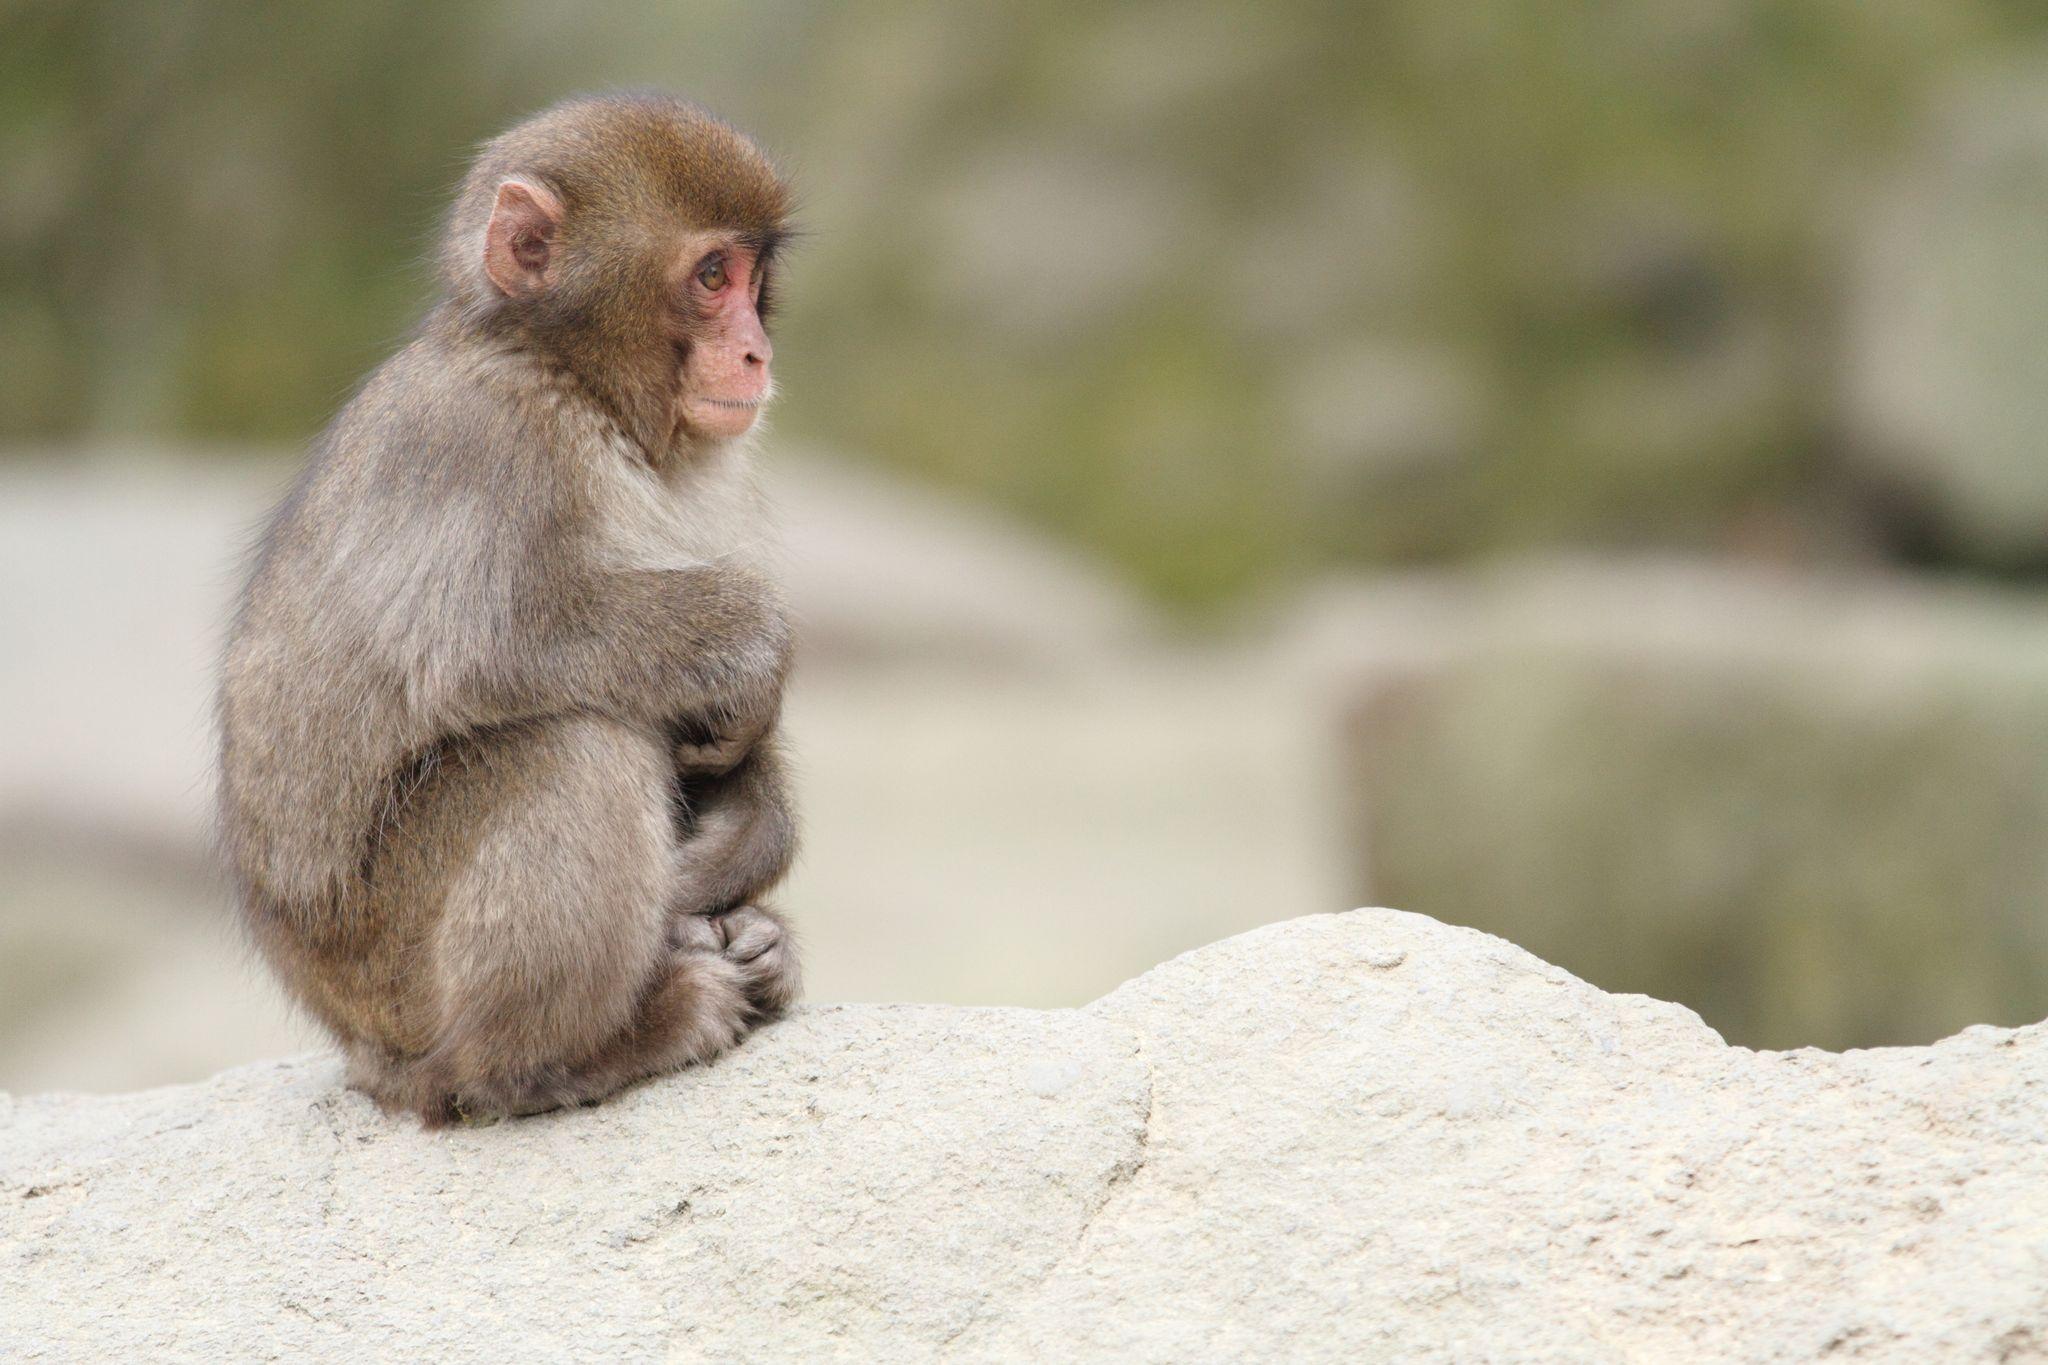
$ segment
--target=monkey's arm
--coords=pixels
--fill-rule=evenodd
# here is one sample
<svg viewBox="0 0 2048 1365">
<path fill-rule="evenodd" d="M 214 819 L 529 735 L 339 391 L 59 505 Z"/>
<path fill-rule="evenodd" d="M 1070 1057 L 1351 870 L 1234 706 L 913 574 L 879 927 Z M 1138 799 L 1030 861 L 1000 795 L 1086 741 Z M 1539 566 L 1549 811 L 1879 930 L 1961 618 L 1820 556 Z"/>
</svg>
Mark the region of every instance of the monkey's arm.
<svg viewBox="0 0 2048 1365">
<path fill-rule="evenodd" d="M 620 457 L 581 408 L 532 402 L 529 374 L 422 348 L 390 382 L 401 397 L 382 403 L 360 441 L 376 453 L 367 529 L 353 538 L 365 548 L 355 582 L 375 586 L 394 578 L 377 636 L 391 650 L 409 696 L 430 730 L 447 732 L 583 711 L 661 728 L 677 717 L 701 718 L 715 736 L 754 739 L 770 724 L 789 659 L 790 635 L 779 592 L 769 580 L 736 563 L 702 562 L 668 569 L 615 564 L 614 507 L 592 465 Z M 439 375 L 444 368 L 478 376 L 476 384 L 452 389 Z"/>
<path fill-rule="evenodd" d="M 684 569 L 617 571 L 571 577 L 540 575 L 533 592 L 513 595 L 503 605 L 494 639 L 467 653 L 469 667 L 426 670 L 455 680 L 435 708 L 446 727 L 466 728 L 583 710 L 662 727 L 685 716 L 706 735 L 746 750 L 773 724 L 790 660 L 790 632 L 775 588 L 749 571 L 716 566 Z"/>
<path fill-rule="evenodd" d="M 773 733 L 763 736 L 737 765 L 719 777 L 682 780 L 681 790 L 690 829 L 681 846 L 681 889 L 673 909 L 678 916 L 719 913 L 763 897 L 788 871 L 796 850 L 797 830 L 779 743 Z"/>
</svg>

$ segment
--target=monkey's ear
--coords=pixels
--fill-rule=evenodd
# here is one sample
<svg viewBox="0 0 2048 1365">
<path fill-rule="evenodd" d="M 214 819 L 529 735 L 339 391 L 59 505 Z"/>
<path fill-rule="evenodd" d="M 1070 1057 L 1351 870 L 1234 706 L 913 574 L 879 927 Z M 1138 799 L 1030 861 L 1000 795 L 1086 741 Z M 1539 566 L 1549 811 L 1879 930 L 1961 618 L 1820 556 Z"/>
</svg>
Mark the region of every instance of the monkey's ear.
<svg viewBox="0 0 2048 1365">
<path fill-rule="evenodd" d="M 484 234 L 483 264 L 486 275 L 501 292 L 510 297 L 527 297 L 540 292 L 553 282 L 552 259 L 554 238 L 563 216 L 562 206 L 552 191 L 533 181 L 510 178 L 498 186 L 493 209 Z"/>
</svg>

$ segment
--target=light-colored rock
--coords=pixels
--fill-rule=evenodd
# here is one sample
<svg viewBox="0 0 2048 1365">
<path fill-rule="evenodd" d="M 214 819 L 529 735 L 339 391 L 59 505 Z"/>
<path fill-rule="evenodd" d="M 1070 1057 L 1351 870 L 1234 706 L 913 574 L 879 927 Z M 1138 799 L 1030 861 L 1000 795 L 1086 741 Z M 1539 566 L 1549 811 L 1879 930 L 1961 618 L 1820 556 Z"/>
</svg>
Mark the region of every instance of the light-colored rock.
<svg viewBox="0 0 2048 1365">
<path fill-rule="evenodd" d="M 761 1033 L 724 1063 L 649 1085 L 598 1109 L 434 1135 L 378 1116 L 321 1058 L 249 1068 L 201 1085 L 114 1097 L 0 1098 L 0 1353 L 10 1359 L 1101 1359 L 1734 1359 L 2007 1360 L 2039 1358 L 2048 1325 L 2048 1030 L 1975 1028 L 1932 1047 L 1836 1055 L 1732 1050 L 1682 1007 L 1601 992 L 1497 939 L 1396 912 L 1366 911 L 1278 924 L 1174 960 L 1078 1012 L 909 1007 L 816 1008 Z"/>
</svg>

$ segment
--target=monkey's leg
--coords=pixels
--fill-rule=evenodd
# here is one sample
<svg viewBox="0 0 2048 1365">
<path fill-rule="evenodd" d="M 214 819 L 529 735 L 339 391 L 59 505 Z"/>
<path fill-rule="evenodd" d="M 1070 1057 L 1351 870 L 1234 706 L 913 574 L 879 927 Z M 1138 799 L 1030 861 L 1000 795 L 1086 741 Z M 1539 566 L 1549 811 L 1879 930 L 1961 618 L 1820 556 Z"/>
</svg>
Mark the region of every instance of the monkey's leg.
<svg viewBox="0 0 2048 1365">
<path fill-rule="evenodd" d="M 371 1092 L 429 1119 L 529 1113 L 596 1098 L 655 1071 L 706 1058 L 738 1041 L 751 1019 L 742 966 L 720 954 L 678 954 L 667 941 L 676 852 L 669 802 L 670 760 L 665 744 L 650 733 L 596 717 L 580 716 L 519 725 L 455 743 L 434 781 L 414 796 L 403 849 L 375 871 L 385 895 L 438 891 L 439 911 L 404 987 L 428 1045 L 391 1075 L 364 1077 Z M 359 1073 L 376 1065 L 358 1058 Z"/>
<path fill-rule="evenodd" d="M 679 776 L 680 843 L 670 934 L 673 944 L 719 953 L 740 964 L 746 973 L 748 1000 L 761 1015 L 778 1014 L 796 999 L 801 985 L 795 939 L 783 917 L 760 901 L 786 874 L 796 851 L 796 829 L 781 752 L 772 734 L 762 739 L 738 765 L 714 778 Z"/>
<path fill-rule="evenodd" d="M 579 1069 L 562 1103 L 601 1097 L 645 1078 L 670 1072 L 728 1049 L 765 1013 L 751 1001 L 756 973 L 722 951 L 688 944 L 668 950 L 667 963 L 657 983 L 642 997 L 631 1025 Z M 707 999 L 716 999 L 719 1008 L 706 1009 Z"/>
<path fill-rule="evenodd" d="M 676 828 L 680 843 L 677 882 L 672 904 L 677 913 L 714 914 L 760 897 L 786 875 L 796 852 L 797 828 L 789 796 L 785 765 L 775 734 L 763 736 L 734 767 L 712 776 L 695 772 L 685 765 L 695 746 L 679 745 L 675 792 Z"/>
</svg>

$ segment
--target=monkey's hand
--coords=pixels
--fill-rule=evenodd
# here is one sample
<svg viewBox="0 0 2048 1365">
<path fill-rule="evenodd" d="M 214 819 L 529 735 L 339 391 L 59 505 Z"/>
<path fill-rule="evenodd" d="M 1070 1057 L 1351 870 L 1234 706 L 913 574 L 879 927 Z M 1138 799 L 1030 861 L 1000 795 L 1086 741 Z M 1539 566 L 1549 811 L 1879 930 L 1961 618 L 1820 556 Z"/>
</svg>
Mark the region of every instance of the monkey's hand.
<svg viewBox="0 0 2048 1365">
<path fill-rule="evenodd" d="M 735 769 L 777 725 L 781 707 L 780 691 L 772 695 L 770 707 L 738 720 L 724 714 L 717 718 L 693 717 L 679 719 L 670 725 L 675 773 L 686 779 L 720 778 Z"/>
<path fill-rule="evenodd" d="M 671 726 L 676 772 L 685 777 L 718 777 L 734 769 L 778 723 L 792 652 L 790 626 L 777 588 L 745 571 L 723 570 L 713 583 L 697 587 L 703 620 L 717 623 L 732 643 L 709 654 L 717 663 L 708 706 L 682 714 Z"/>
<path fill-rule="evenodd" d="M 678 742 L 674 750 L 674 766 L 676 774 L 685 779 L 701 779 L 723 777 L 745 759 L 750 745 L 737 739 L 719 739 L 702 743 Z"/>
</svg>

